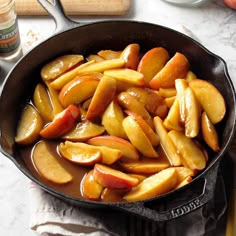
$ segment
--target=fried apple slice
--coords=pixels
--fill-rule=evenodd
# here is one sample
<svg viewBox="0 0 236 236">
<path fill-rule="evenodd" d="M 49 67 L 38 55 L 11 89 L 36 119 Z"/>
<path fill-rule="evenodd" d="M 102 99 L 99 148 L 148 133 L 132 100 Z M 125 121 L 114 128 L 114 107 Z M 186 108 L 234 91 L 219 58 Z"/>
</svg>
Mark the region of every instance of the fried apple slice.
<svg viewBox="0 0 236 236">
<path fill-rule="evenodd" d="M 190 176 L 187 177 L 177 185 L 175 189 L 178 189 L 186 185 L 192 181 L 192 177 Z"/>
<path fill-rule="evenodd" d="M 109 167 L 104 165 L 99 164 L 95 164 L 94 169 L 93 175 L 95 180 L 100 184 L 105 187 L 112 189 L 130 189 L 137 185 L 139 180 L 126 174 L 120 171 Z"/>
<path fill-rule="evenodd" d="M 168 98 L 171 97 L 176 96 L 177 93 L 176 88 L 160 88 L 158 91 L 158 95 L 164 98 Z"/>
<path fill-rule="evenodd" d="M 100 56 L 96 54 L 91 54 L 85 58 L 87 59 L 85 60 L 89 61 L 100 62 L 106 60 Z"/>
<path fill-rule="evenodd" d="M 99 117 L 101 117 L 103 112 L 104 112 L 108 105 L 113 99 L 115 95 L 116 89 L 116 80 L 113 78 L 103 77 L 100 81 L 97 87 L 93 96 L 90 104 L 87 111 L 86 118 L 89 120 L 94 120 Z"/>
<path fill-rule="evenodd" d="M 138 71 L 143 74 L 145 79 L 146 85 L 148 85 L 150 81 L 164 66 L 169 59 L 169 54 L 167 50 L 161 47 L 157 47 L 151 49 L 143 55 L 138 65 L 137 71 Z"/>
<path fill-rule="evenodd" d="M 156 151 L 153 147 L 150 141 L 143 130 L 135 120 L 133 117 L 129 116 L 128 116 L 123 120 L 122 124 L 125 131 L 130 141 L 138 151 L 139 150 L 144 156 L 152 158 L 156 158 L 158 157 L 158 153 Z"/>
<path fill-rule="evenodd" d="M 101 162 L 102 158 L 102 154 L 100 150 L 96 147 L 80 142 L 76 142 L 76 143 L 68 141 L 65 141 L 65 143 L 60 143 L 58 149 L 61 155 L 61 156 L 74 163 L 84 166 L 92 166 L 96 163 Z"/>
<path fill-rule="evenodd" d="M 124 189 L 115 189 L 105 188 L 102 193 L 101 196 L 102 203 L 103 202 L 120 202 L 124 201 L 123 198 L 124 194 L 126 194 L 128 190 Z"/>
<path fill-rule="evenodd" d="M 194 171 L 187 167 L 181 166 L 179 167 L 172 167 L 175 168 L 176 171 L 178 176 L 178 181 L 179 183 L 183 181 L 188 177 L 191 176 L 191 177 L 195 175 L 194 172 Z"/>
<path fill-rule="evenodd" d="M 122 53 L 121 51 L 107 50 L 100 50 L 97 54 L 106 60 L 115 59 L 120 58 L 121 53 Z"/>
<path fill-rule="evenodd" d="M 172 190 L 176 187 L 177 181 L 177 174 L 174 168 L 168 168 L 161 171 L 156 174 L 152 175 L 144 180 L 134 188 L 125 195 L 124 198 L 127 201 L 138 201 L 142 200 L 159 196 L 168 192 Z"/>
<path fill-rule="evenodd" d="M 178 132 L 178 131 L 173 130 L 168 133 L 168 135 L 173 142 L 177 148 L 182 158 L 183 165 L 189 168 L 194 171 L 198 171 L 204 169 L 206 166 L 206 161 L 205 156 L 201 149 L 200 148 L 192 139 L 185 136 L 182 132 Z"/>
<path fill-rule="evenodd" d="M 23 110 L 17 126 L 17 128 L 15 140 L 18 144 L 27 145 L 33 143 L 38 139 L 40 135 L 39 134 L 41 130 L 43 127 L 43 121 L 37 110 L 31 105 L 27 104 L 24 108 Z"/>
<path fill-rule="evenodd" d="M 99 200 L 101 195 L 104 188 L 104 187 L 100 185 L 97 181 L 95 181 L 93 174 L 93 170 L 91 170 L 85 175 L 81 182 L 81 193 L 84 198 L 87 199 L 95 201 Z"/>
<path fill-rule="evenodd" d="M 154 117 L 154 123 L 155 129 L 160 139 L 160 143 L 168 159 L 173 166 L 179 166 L 182 164 L 180 155 L 179 155 L 176 147 L 168 135 L 168 133 L 166 129 L 163 124 L 162 120 L 157 116 L 158 117 Z"/>
<path fill-rule="evenodd" d="M 214 85 L 207 81 L 198 79 L 196 79 L 189 82 L 189 86 L 191 87 L 195 94 L 203 109 L 206 113 L 212 123 L 215 124 L 221 121 L 224 117 L 226 112 L 226 108 L 225 101 L 223 97 L 220 92 Z"/>
<path fill-rule="evenodd" d="M 175 79 L 180 78 L 185 78 L 186 75 L 189 69 L 189 62 L 187 58 L 182 54 L 178 52 L 175 53 L 175 54 L 165 65 L 153 78 L 149 83 L 149 84 L 152 89 L 167 88 L 174 88 L 175 84 Z"/>
<path fill-rule="evenodd" d="M 218 136 L 217 132 L 214 126 L 209 119 L 206 113 L 207 112 L 203 112 L 201 116 L 201 127 L 203 138 L 204 140 L 207 144 L 213 151 L 218 152 L 220 150 Z"/>
<path fill-rule="evenodd" d="M 59 184 L 65 184 L 71 182 L 73 179 L 72 175 L 61 165 L 53 153 L 51 153 L 49 148 L 48 147 L 48 143 L 44 141 L 42 141 L 38 143 L 37 144 L 33 150 L 33 152 L 32 156 L 34 164 L 39 173 L 46 179 L 54 183 Z"/>
</svg>

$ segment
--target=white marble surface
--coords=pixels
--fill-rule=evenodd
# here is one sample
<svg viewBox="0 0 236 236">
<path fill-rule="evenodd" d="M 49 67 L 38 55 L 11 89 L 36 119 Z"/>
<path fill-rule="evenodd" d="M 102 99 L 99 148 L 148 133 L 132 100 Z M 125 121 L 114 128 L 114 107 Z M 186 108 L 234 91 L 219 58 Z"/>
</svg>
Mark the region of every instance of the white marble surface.
<svg viewBox="0 0 236 236">
<path fill-rule="evenodd" d="M 160 0 L 133 0 L 132 4 L 132 8 L 129 14 L 121 17 L 106 17 L 92 16 L 75 17 L 81 21 L 91 21 L 109 19 L 129 19 L 149 22 L 159 24 L 179 30 L 184 27 L 187 31 L 191 32 L 198 38 L 201 43 L 211 51 L 220 56 L 227 62 L 229 73 L 235 85 L 236 83 L 236 11 L 230 9 L 226 7 L 222 0 L 214 0 L 206 2 L 200 6 L 190 7 L 179 7 L 168 4 Z M 0 235 L 5 236 L 16 236 L 20 235 L 29 236 L 38 235 L 30 229 L 29 225 L 30 217 L 29 210 L 28 179 L 6 158 L 0 155 Z M 39 18 L 35 17 L 19 17 L 19 26 L 21 34 L 23 51 L 25 52 L 36 43 L 53 34 L 54 28 L 54 23 L 50 17 Z"/>
</svg>

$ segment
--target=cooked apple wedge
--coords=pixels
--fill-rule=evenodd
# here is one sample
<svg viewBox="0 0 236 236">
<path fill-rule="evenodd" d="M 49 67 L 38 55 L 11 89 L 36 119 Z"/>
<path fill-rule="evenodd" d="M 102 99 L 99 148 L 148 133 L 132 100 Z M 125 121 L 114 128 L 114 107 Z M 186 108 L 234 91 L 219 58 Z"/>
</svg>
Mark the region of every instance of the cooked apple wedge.
<svg viewBox="0 0 236 236">
<path fill-rule="evenodd" d="M 122 157 L 122 152 L 118 149 L 108 147 L 104 146 L 94 146 L 97 148 L 101 151 L 102 155 L 102 158 L 101 163 L 107 165 L 111 165 L 117 161 Z"/>
<path fill-rule="evenodd" d="M 101 196 L 102 203 L 103 202 L 120 202 L 124 201 L 123 198 L 123 197 L 127 192 L 129 190 L 123 189 L 115 189 L 105 188 L 102 193 Z"/>
<path fill-rule="evenodd" d="M 116 81 L 114 78 L 108 77 L 103 77 L 100 81 L 97 87 L 93 96 L 90 104 L 87 111 L 86 118 L 89 120 L 94 120 L 99 117 L 99 119 L 102 115 L 102 114 L 106 109 L 108 105 L 113 99 L 115 95 L 116 89 Z"/>
<path fill-rule="evenodd" d="M 59 99 L 63 107 L 66 107 L 71 104 L 78 104 L 93 96 L 94 93 L 98 85 L 100 80 L 95 76 L 83 75 L 85 76 L 78 76 L 74 79 L 66 84 L 61 90 L 59 95 Z"/>
<path fill-rule="evenodd" d="M 80 141 L 78 142 L 86 141 L 91 138 L 94 137 L 98 136 L 104 133 L 105 132 L 105 128 L 102 126 L 91 122 L 85 119 L 81 122 L 80 122 L 70 131 L 63 136 L 62 135 L 62 139 L 63 139 L 71 141 Z"/>
<path fill-rule="evenodd" d="M 183 181 L 188 177 L 190 176 L 193 177 L 195 175 L 193 171 L 193 170 L 190 169 L 186 167 L 182 166 L 178 167 L 172 167 L 175 168 L 176 171 L 178 176 L 178 181 L 179 183 Z"/>
<path fill-rule="evenodd" d="M 187 177 L 181 182 L 177 185 L 175 189 L 178 189 L 188 184 L 192 181 L 192 177 L 190 176 Z"/>
<path fill-rule="evenodd" d="M 152 175 L 144 180 L 134 188 L 125 195 L 124 198 L 127 201 L 138 201 L 142 200 L 159 196 L 168 192 L 172 190 L 176 187 L 177 181 L 177 174 L 174 168 L 168 168 L 166 169 L 161 171 L 156 174 Z"/>
<path fill-rule="evenodd" d="M 150 175 L 155 174 L 160 171 L 169 167 L 170 166 L 169 163 L 161 161 L 149 160 L 142 160 L 144 161 L 140 161 L 124 162 L 120 163 L 120 165 L 125 172 L 130 173 L 141 174 L 146 175 Z"/>
<path fill-rule="evenodd" d="M 48 122 L 52 121 L 54 116 L 50 97 L 49 96 L 47 88 L 41 83 L 39 83 L 35 88 L 33 98 L 33 103 L 37 109 L 44 120 L 44 121 Z"/>
<path fill-rule="evenodd" d="M 48 143 L 44 141 L 42 141 L 38 143 L 37 144 L 33 150 L 33 152 L 32 156 L 34 164 L 40 174 L 46 179 L 54 183 L 59 184 L 65 184 L 71 182 L 73 179 L 72 175 L 61 165 L 55 156 L 50 150 L 48 147 Z"/>
<path fill-rule="evenodd" d="M 102 192 L 104 188 L 96 181 L 95 180 L 93 174 L 93 170 L 91 170 L 85 175 L 81 182 L 81 186 L 80 187 L 82 196 L 87 199 L 95 201 L 99 200 L 101 196 Z"/>
<path fill-rule="evenodd" d="M 177 93 L 176 88 L 160 88 L 158 91 L 158 95 L 164 98 L 168 98 L 171 97 L 176 96 Z"/>
<path fill-rule="evenodd" d="M 144 75 L 139 72 L 126 68 L 121 68 L 117 69 L 112 69 L 104 71 L 104 75 L 113 77 L 122 82 L 126 82 L 127 83 L 135 85 L 133 86 L 137 86 L 144 87 L 145 86 Z"/>
<path fill-rule="evenodd" d="M 102 124 L 106 130 L 108 134 L 113 135 L 111 136 L 116 136 L 121 138 L 128 139 L 126 134 L 123 128 L 122 123 L 123 120 L 125 116 L 121 108 L 118 103 L 114 100 L 110 102 L 110 103 L 105 111 L 102 116 Z"/>
<path fill-rule="evenodd" d="M 213 151 L 218 152 L 220 150 L 218 136 L 217 132 L 214 126 L 209 119 L 206 113 L 207 112 L 203 112 L 201 118 L 201 127 L 203 138 L 204 140 L 207 144 Z"/>
<path fill-rule="evenodd" d="M 65 55 L 57 58 L 44 65 L 41 71 L 41 76 L 44 81 L 48 80 L 52 80 L 59 76 L 70 69 L 82 62 L 84 59 L 85 58 L 81 55 L 77 55 L 73 54 L 75 55 Z"/>
<path fill-rule="evenodd" d="M 182 54 L 178 52 L 165 64 L 165 65 L 153 78 L 149 83 L 149 84 L 152 89 L 167 88 L 173 88 L 175 85 L 175 79 L 180 78 L 185 78 L 186 75 L 189 69 L 189 62 L 187 58 Z"/>
<path fill-rule="evenodd" d="M 67 141 L 64 143 L 60 143 L 58 149 L 61 155 L 61 156 L 74 163 L 84 166 L 92 166 L 96 163 L 101 162 L 102 158 L 102 154 L 100 150 L 97 148 L 91 145 L 86 144 L 81 142 L 73 142 Z"/>
<path fill-rule="evenodd" d="M 88 61 L 100 62 L 106 60 L 100 56 L 96 54 L 91 54 L 87 56 L 86 59 Z"/>
<path fill-rule="evenodd" d="M 133 145 L 128 141 L 124 139 L 115 136 L 111 136 L 106 135 L 102 136 L 98 136 L 90 139 L 86 142 L 89 144 L 97 146 L 102 146 L 109 147 L 111 148 L 120 150 L 122 153 L 122 160 L 138 160 L 139 158 L 139 154 Z"/>
<path fill-rule="evenodd" d="M 191 87 L 195 94 L 203 109 L 206 113 L 212 123 L 215 124 L 219 122 L 224 118 L 226 110 L 225 100 L 224 99 L 220 92 L 214 85 L 207 81 L 198 79 L 196 79 L 189 82 L 189 86 Z"/>
<path fill-rule="evenodd" d="M 122 51 L 106 50 L 100 50 L 97 54 L 104 59 L 107 60 L 120 58 L 120 56 L 122 52 Z"/>
<path fill-rule="evenodd" d="M 80 116 L 80 109 L 77 107 L 73 105 L 70 105 L 63 111 L 55 116 L 52 122 L 51 122 L 47 125 L 40 131 L 40 135 L 44 138 L 46 138 L 50 139 L 62 137 L 65 133 L 69 132 L 73 127 L 76 121 Z"/>
<path fill-rule="evenodd" d="M 143 130 L 132 116 L 128 116 L 123 120 L 122 124 L 127 136 L 136 149 L 140 151 L 144 156 L 152 158 L 156 158 L 158 157 L 158 153 L 156 151 L 153 147 L 152 144 L 147 136 Z"/>
<path fill-rule="evenodd" d="M 197 79 L 197 77 L 191 70 L 189 71 L 188 72 L 186 76 L 186 81 L 189 82 L 195 79 Z"/>
<path fill-rule="evenodd" d="M 168 133 L 168 135 L 173 142 L 177 148 L 182 158 L 183 165 L 189 168 L 194 171 L 196 171 L 204 169 L 206 165 L 206 161 L 205 156 L 201 149 L 200 148 L 192 139 L 185 136 L 182 132 L 178 132 L 178 131 L 173 130 Z"/>
<path fill-rule="evenodd" d="M 187 87 L 184 93 L 184 112 L 185 122 L 185 134 L 187 137 L 194 138 L 199 134 L 200 126 L 200 118 L 201 112 L 200 105 L 194 93 L 191 88 L 192 87 Z"/>
<path fill-rule="evenodd" d="M 146 84 L 147 86 L 151 80 L 164 66 L 169 59 L 170 58 L 169 54 L 167 50 L 161 47 L 157 47 L 151 49 L 143 55 L 138 65 L 137 71 L 141 72 L 144 76 Z"/>
<path fill-rule="evenodd" d="M 136 70 L 140 59 L 140 54 L 139 56 L 140 50 L 140 45 L 135 43 L 131 44 L 129 44 L 122 52 L 120 56 L 121 59 L 122 57 L 125 61 L 125 68 L 130 68 L 128 69 Z"/>
<path fill-rule="evenodd" d="M 138 101 L 135 97 L 131 95 L 127 92 L 121 92 L 117 97 L 118 103 L 125 109 L 133 112 L 142 117 L 148 124 L 149 125 L 153 128 L 153 123 L 151 115 L 149 113 L 142 103 Z"/>
<path fill-rule="evenodd" d="M 124 173 L 120 171 L 109 167 L 104 165 L 99 164 L 95 164 L 94 169 L 93 175 L 95 180 L 100 184 L 105 187 L 112 189 L 130 189 L 137 185 L 138 183 L 138 179 L 131 177 L 127 174 Z"/>
<path fill-rule="evenodd" d="M 173 166 L 179 166 L 182 164 L 180 155 L 179 155 L 176 147 L 168 135 L 168 133 L 166 129 L 163 124 L 163 121 L 157 116 L 158 117 L 154 117 L 154 124 L 156 132 L 158 135 L 160 139 L 160 143 L 168 159 Z"/>
<path fill-rule="evenodd" d="M 16 142 L 19 144 L 27 145 L 33 143 L 38 139 L 40 135 L 39 134 L 41 130 L 43 127 L 43 121 L 37 110 L 31 105 L 27 104 L 24 108 L 23 110 L 17 126 L 15 141 Z"/>
<path fill-rule="evenodd" d="M 146 88 L 146 89 L 134 87 L 130 87 L 132 88 L 127 89 L 127 91 L 130 95 L 134 96 L 137 100 L 141 102 L 150 113 L 155 116 L 159 116 L 160 118 L 164 118 L 166 115 L 168 111 L 168 108 L 163 98 L 160 96 L 155 92 L 151 90 Z"/>
<path fill-rule="evenodd" d="M 176 98 L 176 96 L 172 96 L 174 97 L 165 98 L 165 103 L 169 109 L 171 108 L 174 103 L 174 102 Z"/>
</svg>

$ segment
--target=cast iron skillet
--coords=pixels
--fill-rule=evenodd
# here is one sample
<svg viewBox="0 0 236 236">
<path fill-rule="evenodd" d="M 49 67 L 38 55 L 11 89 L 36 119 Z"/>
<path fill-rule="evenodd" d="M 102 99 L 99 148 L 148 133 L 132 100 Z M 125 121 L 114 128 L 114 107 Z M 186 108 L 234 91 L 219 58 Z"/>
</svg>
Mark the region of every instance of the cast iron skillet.
<svg viewBox="0 0 236 236">
<path fill-rule="evenodd" d="M 116 209 L 141 216 L 147 219 L 157 221 L 165 221 L 173 219 L 191 212 L 207 203 L 213 197 L 219 163 L 230 143 L 233 137 L 235 129 L 235 93 L 232 82 L 228 74 L 225 62 L 219 57 L 210 52 L 196 41 L 176 31 L 157 25 L 142 22 L 124 21 L 113 21 L 101 22 L 84 25 L 80 25 L 65 16 L 63 9 L 59 0 L 55 0 L 53 5 L 46 0 L 38 0 L 42 5 L 53 17 L 57 26 L 57 33 L 36 47 L 21 59 L 10 72 L 4 82 L 0 102 L 0 110 L 1 152 L 7 157 L 29 178 L 50 193 L 66 201 L 82 206 L 96 209 L 101 208 Z M 222 123 L 217 127 L 220 135 L 221 151 L 216 154 L 210 153 L 212 158 L 206 169 L 195 178 L 191 183 L 186 186 L 159 197 L 143 201 L 124 203 L 107 203 L 95 202 L 76 198 L 69 196 L 50 188 L 36 179 L 29 170 L 18 153 L 14 140 L 15 132 L 21 107 L 32 94 L 35 86 L 39 81 L 40 68 L 49 61 L 61 55 L 71 53 L 77 53 L 85 55 L 96 52 L 101 49 L 107 49 L 120 50 L 130 43 L 139 43 L 143 51 L 159 46 L 165 47 L 172 56 L 177 50 L 189 58 L 191 69 L 201 78 L 208 80 L 218 88 L 225 98 L 227 105 L 227 113 Z"/>
</svg>

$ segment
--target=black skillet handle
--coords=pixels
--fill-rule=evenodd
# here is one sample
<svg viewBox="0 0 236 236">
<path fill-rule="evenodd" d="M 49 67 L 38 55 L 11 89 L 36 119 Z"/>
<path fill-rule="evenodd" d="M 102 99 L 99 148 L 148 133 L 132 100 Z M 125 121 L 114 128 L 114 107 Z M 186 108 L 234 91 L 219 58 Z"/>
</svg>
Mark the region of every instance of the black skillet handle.
<svg viewBox="0 0 236 236">
<path fill-rule="evenodd" d="M 205 205 L 207 203 L 213 198 L 216 182 L 218 171 L 219 165 L 219 161 L 212 166 L 203 178 L 203 187 L 202 191 L 199 196 L 195 197 L 191 199 L 186 199 L 185 203 L 164 211 L 158 211 L 150 207 L 151 203 L 154 208 L 156 204 L 163 204 L 160 202 L 131 202 L 124 205 L 117 205 L 118 208 L 127 212 L 135 215 L 140 216 L 146 219 L 158 222 L 162 222 L 171 220 L 190 213 Z M 176 192 L 173 197 L 178 200 L 178 192 Z"/>
<path fill-rule="evenodd" d="M 48 0 L 37 0 L 41 5 L 53 18 L 56 24 L 56 28 L 55 33 L 58 33 L 66 30 L 72 28 L 76 27 L 80 24 L 77 22 L 73 21 L 66 16 L 63 6 L 60 0 L 53 0 L 52 2 Z"/>
</svg>

